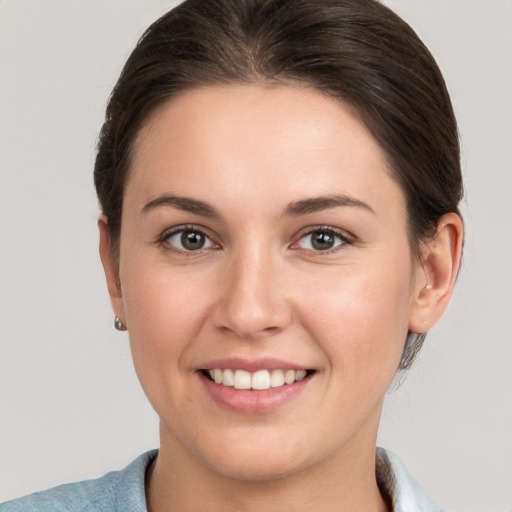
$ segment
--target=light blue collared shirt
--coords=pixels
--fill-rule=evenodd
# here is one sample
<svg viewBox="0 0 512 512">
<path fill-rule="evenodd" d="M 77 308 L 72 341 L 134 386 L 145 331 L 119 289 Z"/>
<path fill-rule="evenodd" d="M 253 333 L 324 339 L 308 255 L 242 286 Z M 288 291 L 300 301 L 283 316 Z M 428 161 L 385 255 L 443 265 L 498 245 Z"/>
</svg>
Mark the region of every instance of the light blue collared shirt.
<svg viewBox="0 0 512 512">
<path fill-rule="evenodd" d="M 101 478 L 63 485 L 0 504 L 0 512 L 147 512 L 145 497 L 145 471 L 157 455 L 158 450 L 153 450 L 140 456 L 124 469 L 120 471 L 110 472 Z M 444 512 L 429 501 L 405 467 L 395 455 L 381 448 L 377 448 L 377 467 L 387 469 L 377 476 L 379 483 L 393 500 L 393 512 Z"/>
</svg>

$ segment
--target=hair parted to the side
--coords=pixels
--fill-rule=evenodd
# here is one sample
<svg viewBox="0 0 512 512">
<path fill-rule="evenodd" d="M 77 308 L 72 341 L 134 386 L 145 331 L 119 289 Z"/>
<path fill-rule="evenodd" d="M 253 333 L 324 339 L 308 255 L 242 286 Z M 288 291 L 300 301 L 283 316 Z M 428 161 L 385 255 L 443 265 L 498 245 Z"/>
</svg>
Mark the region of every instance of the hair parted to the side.
<svg viewBox="0 0 512 512">
<path fill-rule="evenodd" d="M 94 176 L 101 209 L 107 218 L 114 256 L 118 259 L 124 186 L 129 172 L 131 153 L 138 132 L 153 111 L 180 92 L 202 86 L 223 84 L 282 83 L 314 88 L 351 106 L 375 138 L 387 157 L 390 173 L 403 189 L 407 203 L 409 236 L 413 253 L 417 256 L 421 242 L 435 234 L 439 218 L 450 211 L 460 215 L 458 206 L 463 194 L 457 124 L 443 78 L 433 57 L 412 29 L 392 11 L 375 0 L 186 0 L 150 26 L 143 35 L 125 65 L 108 103 L 105 120 L 99 139 Z M 426 335 L 409 332 L 399 369 L 404 370 L 410 367 Z"/>
</svg>

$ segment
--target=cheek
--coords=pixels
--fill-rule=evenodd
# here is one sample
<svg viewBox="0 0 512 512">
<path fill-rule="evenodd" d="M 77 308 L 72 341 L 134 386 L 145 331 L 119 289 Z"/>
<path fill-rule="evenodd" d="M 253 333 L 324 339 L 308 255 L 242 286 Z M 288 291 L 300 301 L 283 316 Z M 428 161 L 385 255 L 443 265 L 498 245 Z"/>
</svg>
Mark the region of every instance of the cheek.
<svg viewBox="0 0 512 512">
<path fill-rule="evenodd" d="M 330 359 L 330 365 L 333 372 L 351 380 L 365 380 L 370 383 L 379 380 L 391 380 L 399 363 L 408 329 L 408 319 L 412 296 L 412 276 L 410 262 L 402 261 L 400 265 L 374 265 L 370 271 L 362 265 L 359 270 L 354 267 L 341 268 L 335 276 L 331 275 L 319 280 L 318 276 L 308 287 L 309 293 L 305 294 L 302 303 L 303 321 Z"/>
<path fill-rule="evenodd" d="M 172 368 L 176 376 L 179 371 L 187 371 L 188 353 L 190 341 L 196 338 L 208 315 L 208 295 L 204 293 L 208 286 L 205 279 L 191 281 L 186 274 L 178 269 L 170 269 L 160 264 L 143 264 L 134 260 L 127 263 L 124 272 L 126 278 L 123 282 L 123 299 L 131 346 L 135 367 L 142 384 L 146 391 L 149 385 L 153 389 L 173 376 L 168 373 Z"/>
</svg>

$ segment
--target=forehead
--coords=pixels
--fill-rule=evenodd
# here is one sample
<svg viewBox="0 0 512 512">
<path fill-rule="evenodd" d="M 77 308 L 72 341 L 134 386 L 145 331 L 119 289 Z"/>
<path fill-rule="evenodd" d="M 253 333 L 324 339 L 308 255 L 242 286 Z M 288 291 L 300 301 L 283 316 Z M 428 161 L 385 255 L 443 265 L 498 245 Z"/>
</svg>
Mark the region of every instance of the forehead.
<svg viewBox="0 0 512 512">
<path fill-rule="evenodd" d="M 367 129 L 350 108 L 341 102 L 310 89 L 287 86 L 236 85 L 204 87 L 185 92 L 169 101 L 156 110 L 142 128 L 136 140 L 127 190 L 148 199 L 167 190 L 182 194 L 200 194 L 237 197 L 241 202 L 271 196 L 282 196 L 283 203 L 294 199 L 298 196 L 340 193 L 365 196 L 366 200 L 373 200 L 383 188 L 397 187 L 396 183 L 390 178 L 384 153 Z"/>
</svg>

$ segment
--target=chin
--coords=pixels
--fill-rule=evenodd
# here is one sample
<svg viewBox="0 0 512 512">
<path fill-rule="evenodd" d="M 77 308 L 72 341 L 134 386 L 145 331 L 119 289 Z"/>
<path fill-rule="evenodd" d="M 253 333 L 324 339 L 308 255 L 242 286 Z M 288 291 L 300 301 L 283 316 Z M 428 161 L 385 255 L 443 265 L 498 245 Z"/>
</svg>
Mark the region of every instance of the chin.
<svg viewBox="0 0 512 512">
<path fill-rule="evenodd" d="M 302 469 L 300 465 L 295 462 L 287 460 L 281 460 L 273 456 L 268 457 L 260 454 L 259 460 L 249 461 L 239 458 L 235 461 L 224 461 L 219 464 L 216 460 L 215 464 L 210 465 L 210 469 L 216 473 L 230 479 L 248 482 L 258 482 L 279 480 L 290 476 L 298 472 Z"/>
<path fill-rule="evenodd" d="M 304 449 L 300 448 L 301 443 L 289 439 L 284 439 L 279 436 L 273 436 L 267 432 L 260 432 L 256 435 L 243 435 L 240 431 L 229 439 L 215 438 L 214 443 L 207 446 L 196 446 L 196 454 L 211 471 L 227 478 L 244 481 L 264 481 L 281 479 L 297 472 L 307 466 L 307 462 L 304 458 Z"/>
</svg>

